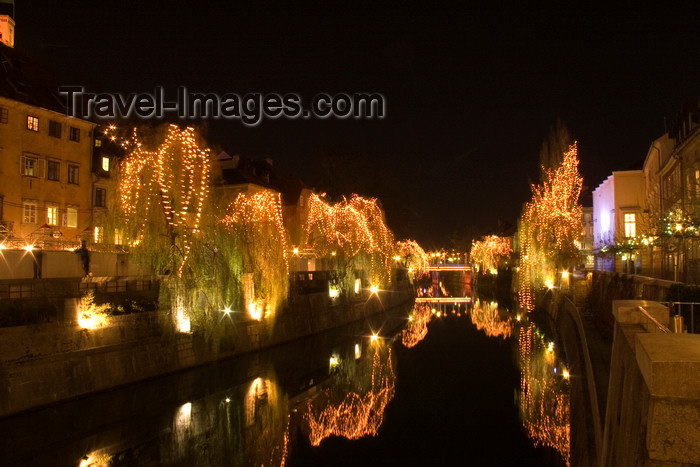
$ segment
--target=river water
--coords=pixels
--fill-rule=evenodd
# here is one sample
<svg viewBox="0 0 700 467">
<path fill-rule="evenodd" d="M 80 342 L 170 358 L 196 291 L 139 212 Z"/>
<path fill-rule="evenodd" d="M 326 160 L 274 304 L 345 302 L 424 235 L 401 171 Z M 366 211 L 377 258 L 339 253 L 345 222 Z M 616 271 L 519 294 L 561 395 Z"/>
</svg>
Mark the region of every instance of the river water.
<svg viewBox="0 0 700 467">
<path fill-rule="evenodd" d="M 370 322 L 360 322 L 313 337 L 224 362 L 133 385 L 0 421 L 0 465 L 211 465 L 344 465 L 355 466 L 378 465 L 564 465 L 568 454 L 568 396 L 565 369 L 553 341 L 530 318 L 495 302 L 476 300 L 470 304 L 438 308 L 423 304 L 383 314 Z"/>
</svg>

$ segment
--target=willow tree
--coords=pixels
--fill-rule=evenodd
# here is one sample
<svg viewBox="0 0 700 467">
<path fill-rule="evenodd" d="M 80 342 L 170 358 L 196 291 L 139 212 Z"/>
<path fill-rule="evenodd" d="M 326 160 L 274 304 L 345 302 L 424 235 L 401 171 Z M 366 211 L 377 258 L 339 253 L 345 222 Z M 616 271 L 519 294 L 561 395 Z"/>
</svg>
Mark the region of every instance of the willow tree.
<svg viewBox="0 0 700 467">
<path fill-rule="evenodd" d="M 122 144 L 127 153 L 117 170 L 119 204 L 114 211 L 114 226 L 136 259 L 143 261 L 153 272 L 164 277 L 161 289 L 161 308 L 169 310 L 180 331 L 189 331 L 191 323 L 210 330 L 216 311 L 235 299 L 241 259 L 234 241 L 223 240 L 217 221 L 211 195 L 212 155 L 192 127 L 182 129 L 174 124 L 151 129 L 134 129 L 130 137 L 123 140 Z"/>
<path fill-rule="evenodd" d="M 386 226 L 382 210 L 377 200 L 373 198 L 368 199 L 354 194 L 350 199 L 344 198 L 339 203 L 330 204 L 317 195 L 313 194 L 309 199 L 308 208 L 304 230 L 307 244 L 312 246 L 319 256 L 334 256 L 341 265 L 341 288 L 348 290 L 351 282 L 354 282 L 354 269 L 365 269 L 371 283 L 376 286 L 389 281 L 395 250 L 394 234 Z"/>
<path fill-rule="evenodd" d="M 512 251 L 511 243 L 508 238 L 492 235 L 486 237 L 481 241 L 477 241 L 473 242 L 470 254 L 472 262 L 476 263 L 481 265 L 483 271 L 496 268 L 501 258 L 508 256 Z"/>
<path fill-rule="evenodd" d="M 288 276 L 288 254 L 289 246 L 283 221 L 281 195 L 268 190 L 264 190 L 250 195 L 241 193 L 228 207 L 226 216 L 221 222 L 231 237 L 236 239 L 242 255 L 243 289 L 246 308 L 251 317 L 259 320 L 273 315 L 287 297 L 289 285 Z"/>
<path fill-rule="evenodd" d="M 582 178 L 577 170 L 579 162 L 576 142 L 564 153 L 561 163 L 554 169 L 543 168 L 544 178 L 543 183 L 532 187 L 533 194 L 530 202 L 526 203 L 519 222 L 519 233 L 521 244 L 521 304 L 530 309 L 529 287 L 542 285 L 548 281 L 553 282 L 557 269 L 566 269 L 580 262 L 580 252 L 575 242 L 579 239 L 582 229 L 582 209 L 578 202 L 582 186 Z"/>
<path fill-rule="evenodd" d="M 420 277 L 428 273 L 429 263 L 429 256 L 417 242 L 413 240 L 405 240 L 397 242 L 397 247 L 398 255 L 404 259 L 409 271 L 413 273 L 415 277 Z"/>
</svg>

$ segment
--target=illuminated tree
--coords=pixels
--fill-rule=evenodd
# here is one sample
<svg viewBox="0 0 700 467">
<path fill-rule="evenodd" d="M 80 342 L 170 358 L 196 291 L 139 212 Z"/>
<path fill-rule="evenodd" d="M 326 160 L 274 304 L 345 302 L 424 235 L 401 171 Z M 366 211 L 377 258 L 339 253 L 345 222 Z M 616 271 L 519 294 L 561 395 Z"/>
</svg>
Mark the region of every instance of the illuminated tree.
<svg viewBox="0 0 700 467">
<path fill-rule="evenodd" d="M 418 278 L 428 273 L 429 261 L 429 256 L 418 243 L 413 240 L 406 240 L 397 242 L 398 255 L 406 260 L 406 267 Z"/>
<path fill-rule="evenodd" d="M 116 171 L 119 204 L 112 209 L 112 227 L 120 232 L 125 245 L 129 247 L 133 257 L 149 266 L 156 274 L 164 276 L 161 287 L 160 308 L 169 312 L 179 331 L 188 332 L 192 324 L 211 333 L 217 320 L 215 312 L 236 303 L 240 296 L 241 250 L 236 238 L 225 238 L 224 226 L 219 224 L 210 193 L 211 186 L 212 156 L 193 128 L 180 129 L 176 124 L 152 129 L 134 129 L 131 135 L 120 142 L 127 152 Z"/>
<path fill-rule="evenodd" d="M 547 177 L 546 170 L 554 170 L 562 164 L 563 160 L 563 155 L 568 151 L 570 146 L 574 144 L 574 140 L 565 124 L 558 118 L 556 122 L 551 128 L 547 139 L 542 142 L 539 158 L 540 158 L 540 182 L 543 183 Z"/>
<path fill-rule="evenodd" d="M 247 311 L 256 319 L 271 316 L 278 307 L 286 300 L 288 291 L 288 259 L 287 254 L 289 247 L 283 222 L 282 212 L 281 195 L 265 189 L 252 195 L 239 194 L 235 201 L 229 205 L 226 217 L 221 221 L 232 235 L 237 238 L 243 257 L 243 275 L 249 274 L 252 282 L 245 282 L 244 287 L 252 287 L 253 290 L 244 291 Z"/>
<path fill-rule="evenodd" d="M 533 195 L 531 201 L 526 203 L 519 222 L 519 233 L 521 244 L 521 304 L 530 310 L 531 304 L 527 287 L 538 286 L 553 280 L 557 269 L 566 269 L 580 262 L 580 253 L 576 245 L 582 230 L 582 210 L 578 202 L 582 186 L 582 178 L 578 171 L 578 159 L 576 142 L 565 153 L 560 165 L 554 169 L 542 168 L 546 178 L 541 184 L 532 187 Z"/>
<path fill-rule="evenodd" d="M 508 238 L 492 235 L 484 238 L 484 241 L 477 241 L 473 242 L 470 254 L 472 262 L 480 264 L 483 271 L 496 268 L 499 262 L 502 258 L 506 257 L 512 253 L 511 243 Z"/>
<path fill-rule="evenodd" d="M 331 205 L 314 193 L 309 199 L 308 213 L 305 225 L 306 244 L 311 245 L 319 256 L 336 256 L 338 262 L 344 262 L 343 271 L 345 277 L 341 281 L 347 290 L 350 281 L 354 281 L 354 269 L 365 269 L 371 283 L 377 285 L 384 283 L 390 278 L 395 246 L 393 233 L 387 228 L 382 211 L 376 199 L 369 199 L 356 195 Z"/>
</svg>

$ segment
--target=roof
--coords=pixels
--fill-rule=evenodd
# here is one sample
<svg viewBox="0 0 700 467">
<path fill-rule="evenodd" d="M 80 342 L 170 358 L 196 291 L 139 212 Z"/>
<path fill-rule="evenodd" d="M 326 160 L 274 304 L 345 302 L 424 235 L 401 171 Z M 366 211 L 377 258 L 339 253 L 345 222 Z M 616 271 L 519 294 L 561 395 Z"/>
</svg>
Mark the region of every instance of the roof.
<svg viewBox="0 0 700 467">
<path fill-rule="evenodd" d="M 249 184 L 253 184 L 274 190 L 281 193 L 284 205 L 296 204 L 303 189 L 308 188 L 301 179 L 287 175 L 283 175 L 274 170 L 271 160 L 267 159 L 263 160 L 251 160 L 250 158 L 237 156 L 227 159 L 224 157 L 229 155 L 222 152 L 217 159 L 222 163 L 222 176 L 224 183 L 228 185 Z"/>
<path fill-rule="evenodd" d="M 66 114 L 67 110 L 64 99 L 58 93 L 59 83 L 53 82 L 51 68 L 38 59 L 0 43 L 0 96 L 27 104 Z"/>
</svg>

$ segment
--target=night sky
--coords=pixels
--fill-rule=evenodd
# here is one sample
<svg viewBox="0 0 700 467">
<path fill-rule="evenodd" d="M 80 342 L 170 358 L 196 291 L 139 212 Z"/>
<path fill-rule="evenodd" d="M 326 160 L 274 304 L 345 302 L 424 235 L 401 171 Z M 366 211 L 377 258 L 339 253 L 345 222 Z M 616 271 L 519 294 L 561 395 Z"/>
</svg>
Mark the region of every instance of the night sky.
<svg viewBox="0 0 700 467">
<path fill-rule="evenodd" d="M 664 133 L 664 116 L 671 122 L 684 102 L 700 98 L 700 9 L 678 1 L 651 9 L 498 9 L 494 8 L 416 9 L 403 2 L 393 7 L 334 9 L 328 1 L 292 11 L 276 3 L 260 3 L 254 8 L 237 7 L 231 2 L 170 2 L 18 1 L 16 7 L 16 48 L 50 59 L 66 84 L 79 84 L 105 92 L 151 92 L 156 84 L 174 90 L 181 85 L 200 92 L 261 92 L 298 93 L 309 100 L 316 92 L 381 92 L 387 99 L 385 120 L 266 120 L 253 129 L 237 121 L 208 120 L 207 140 L 231 154 L 273 158 L 275 166 L 305 180 L 310 185 L 329 192 L 354 191 L 381 197 L 391 226 L 400 237 L 415 237 L 427 247 L 449 244 L 449 239 L 487 232 L 500 218 L 514 223 L 538 173 L 538 149 L 557 118 L 561 118 L 578 140 L 584 184 L 594 188 L 612 171 L 640 166 L 651 142 Z"/>
</svg>

